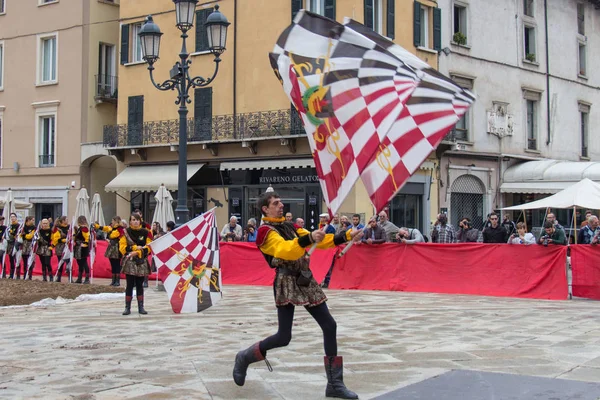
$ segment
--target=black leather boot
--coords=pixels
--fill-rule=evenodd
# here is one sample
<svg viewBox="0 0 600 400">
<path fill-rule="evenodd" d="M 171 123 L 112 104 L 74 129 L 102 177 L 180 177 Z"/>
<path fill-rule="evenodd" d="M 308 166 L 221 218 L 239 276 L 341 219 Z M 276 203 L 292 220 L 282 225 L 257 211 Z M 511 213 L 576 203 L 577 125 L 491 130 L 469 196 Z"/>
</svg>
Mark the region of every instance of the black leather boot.
<svg viewBox="0 0 600 400">
<path fill-rule="evenodd" d="M 33 270 L 34 270 L 34 266 L 30 268 L 28 273 L 27 275 L 29 280 L 32 280 Z M 24 278 L 25 280 L 25 275 Z"/>
<path fill-rule="evenodd" d="M 122 315 L 127 315 L 131 314 L 131 308 L 132 296 L 126 296 L 126 304 L 124 312 L 123 311 Z"/>
<path fill-rule="evenodd" d="M 138 308 L 139 315 L 140 314 L 149 314 L 145 311 L 144 306 L 144 297 L 142 294 L 141 296 L 137 296 Z"/>
<path fill-rule="evenodd" d="M 79 268 L 78 275 L 78 279 L 74 282 L 80 284 L 82 283 L 82 275 L 83 271 L 80 269 Z"/>
<path fill-rule="evenodd" d="M 115 274 L 112 274 L 112 278 L 110 286 L 115 286 L 116 282 Z"/>
<path fill-rule="evenodd" d="M 324 359 L 325 368 L 328 381 L 326 389 L 326 397 L 332 397 L 344 399 L 358 399 L 358 395 L 355 393 L 347 389 L 343 381 L 343 360 L 341 356 L 325 356 Z"/>
<path fill-rule="evenodd" d="M 235 363 L 233 371 L 233 378 L 235 383 L 239 386 L 243 386 L 245 382 L 246 375 L 248 366 L 252 363 L 263 360 L 267 363 L 268 368 L 272 373 L 272 367 L 266 359 L 266 353 L 264 356 L 261 352 L 259 346 L 259 341 L 248 348 L 237 353 L 235 360 Z"/>
</svg>

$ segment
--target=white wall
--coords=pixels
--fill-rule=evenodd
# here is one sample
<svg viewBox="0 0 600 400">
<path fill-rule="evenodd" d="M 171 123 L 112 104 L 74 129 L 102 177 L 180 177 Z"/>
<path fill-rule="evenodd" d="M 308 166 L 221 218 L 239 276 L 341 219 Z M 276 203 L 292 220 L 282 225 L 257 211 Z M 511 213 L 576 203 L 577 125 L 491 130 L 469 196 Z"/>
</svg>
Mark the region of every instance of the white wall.
<svg viewBox="0 0 600 400">
<path fill-rule="evenodd" d="M 551 142 L 547 146 L 547 106 L 544 10 L 542 0 L 535 0 L 534 19 L 523 17 L 523 0 L 483 1 L 465 0 L 456 2 L 467 6 L 467 48 L 451 44 L 453 31 L 452 22 L 453 0 L 441 0 L 437 3 L 442 10 L 442 47 L 449 47 L 452 52 L 449 56 L 440 55 L 439 68 L 444 75 L 457 74 L 474 77 L 474 91 L 477 97 L 470 116 L 470 130 L 472 145 L 467 145 L 467 150 L 490 153 L 500 153 L 543 157 L 579 161 L 580 157 L 580 119 L 578 101 L 584 101 L 592 104 L 589 119 L 589 154 L 592 160 L 600 160 L 600 137 L 598 133 L 600 124 L 600 73 L 597 67 L 600 63 L 600 36 L 596 28 L 600 26 L 600 12 L 587 2 L 585 12 L 586 38 L 577 34 L 577 2 L 573 0 L 549 0 L 548 16 L 550 59 Z M 542 91 L 539 103 L 537 125 L 539 154 L 526 151 L 526 114 L 522 86 Z M 487 132 L 487 110 L 491 109 L 494 101 L 509 103 L 508 112 L 514 116 L 514 134 L 501 140 Z M 524 62 L 524 41 L 523 36 L 524 20 L 536 25 L 536 42 L 537 64 Z M 578 78 L 578 38 L 587 40 L 587 61 L 588 79 Z"/>
</svg>

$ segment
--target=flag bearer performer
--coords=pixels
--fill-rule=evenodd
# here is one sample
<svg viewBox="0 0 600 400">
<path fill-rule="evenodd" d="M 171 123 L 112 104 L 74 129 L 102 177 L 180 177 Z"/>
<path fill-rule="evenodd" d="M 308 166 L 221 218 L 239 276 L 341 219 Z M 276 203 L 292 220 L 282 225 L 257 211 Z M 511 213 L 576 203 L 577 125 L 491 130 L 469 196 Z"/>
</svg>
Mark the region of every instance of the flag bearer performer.
<svg viewBox="0 0 600 400">
<path fill-rule="evenodd" d="M 119 247 L 120 238 L 124 235 L 124 230 L 121 224 L 122 220 L 119 216 L 112 217 L 111 225 L 107 226 L 101 226 L 97 224 L 94 225 L 95 229 L 100 230 L 106 233 L 109 243 L 104 255 L 110 261 L 112 276 L 112 281 L 110 286 L 120 286 L 121 259 L 122 257 Z"/>
<path fill-rule="evenodd" d="M 9 257 L 10 267 L 10 275 L 9 279 L 13 279 L 16 266 L 15 263 L 16 263 L 15 256 L 13 252 L 15 245 L 19 246 L 19 243 L 17 243 L 17 237 L 20 225 L 18 222 L 17 215 L 14 213 L 10 213 L 10 222 L 8 238 L 7 249 L 6 253 L 7 253 Z M 20 266 L 19 264 L 17 271 L 16 279 L 20 279 Z"/>
<path fill-rule="evenodd" d="M 46 282 L 48 276 L 51 283 L 54 277 L 52 271 L 51 265 L 52 247 L 52 231 L 48 219 L 43 219 L 41 222 L 41 226 L 38 235 L 38 243 L 36 253 L 39 256 L 42 268 L 43 281 Z"/>
<path fill-rule="evenodd" d="M 52 233 L 52 246 L 54 249 L 58 264 L 59 264 L 63 256 L 65 248 L 70 227 L 67 221 L 67 216 L 60 216 L 56 221 Z M 64 266 L 68 264 L 68 260 L 64 260 L 66 261 L 58 268 L 57 277 L 57 282 L 61 282 L 61 278 Z"/>
<path fill-rule="evenodd" d="M 27 272 L 28 259 L 31 253 L 32 247 L 32 241 L 35 234 L 36 228 L 34 218 L 33 216 L 27 216 L 25 220 L 25 224 L 21 235 L 23 240 L 22 261 L 23 261 L 24 279 L 26 275 L 32 281 L 32 273 L 34 269 L 35 265 L 35 259 Z M 19 275 L 19 271 L 17 269 L 17 276 Z"/>
<path fill-rule="evenodd" d="M 124 230 L 119 243 L 119 250 L 124 257 L 122 271 L 126 276 L 126 306 L 123 315 L 129 315 L 131 312 L 131 306 L 134 284 L 136 289 L 139 314 L 147 314 L 144 308 L 144 290 L 143 286 L 144 280 L 150 273 L 150 266 L 148 262 L 148 256 L 150 252 L 148 245 L 152 240 L 152 236 L 151 231 L 142 226 L 142 222 L 141 218 L 138 214 L 134 213 L 130 216 L 129 223 L 129 227 Z"/>
<path fill-rule="evenodd" d="M 258 200 L 257 204 L 263 215 L 263 225 L 259 228 L 256 243 L 270 266 L 277 269 L 274 284 L 274 291 L 279 323 L 277 333 L 237 353 L 233 373 L 234 382 L 240 386 L 244 385 L 247 369 L 251 363 L 265 359 L 268 350 L 289 345 L 291 335 L 295 306 L 303 306 L 317 322 L 323 331 L 325 355 L 324 361 L 327 378 L 326 396 L 347 399 L 358 399 L 357 395 L 345 387 L 343 380 L 343 368 L 342 357 L 337 355 L 336 324 L 325 303 L 327 299 L 319 285 L 310 273 L 309 261 L 304 249 L 315 243 L 322 249 L 336 246 L 350 240 L 362 237 L 362 230 L 354 231 L 350 230 L 336 235 L 326 234 L 320 230 L 311 232 L 295 226 L 290 222 L 286 222 L 283 212 L 284 206 L 278 194 L 274 192 L 266 192 Z"/>
<path fill-rule="evenodd" d="M 0 216 L 0 245 L 5 245 L 8 243 L 4 243 L 7 228 L 8 228 L 5 224 L 4 226 L 5 221 L 5 217 L 1 215 Z M 5 260 L 6 251 L 1 250 L 1 246 L 0 248 L 0 265 L 3 269 L 4 270 L 0 271 L 0 275 L 2 278 L 6 278 L 7 276 Z"/>
<path fill-rule="evenodd" d="M 77 224 L 78 226 L 73 237 L 75 242 L 73 254 L 74 258 L 77 262 L 78 268 L 78 280 L 74 283 L 82 283 L 82 274 L 85 273 L 85 280 L 82 284 L 89 284 L 90 270 L 88 262 L 90 237 L 90 233 L 87 220 L 85 216 L 79 216 L 77 219 Z"/>
</svg>

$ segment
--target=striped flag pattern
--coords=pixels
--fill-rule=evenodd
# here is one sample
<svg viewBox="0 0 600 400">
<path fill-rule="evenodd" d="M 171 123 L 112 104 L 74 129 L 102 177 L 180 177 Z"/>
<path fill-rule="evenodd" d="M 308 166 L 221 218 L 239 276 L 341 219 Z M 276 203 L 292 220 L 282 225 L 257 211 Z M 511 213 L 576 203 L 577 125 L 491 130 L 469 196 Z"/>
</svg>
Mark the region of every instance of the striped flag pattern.
<svg viewBox="0 0 600 400">
<path fill-rule="evenodd" d="M 149 244 L 158 270 L 159 277 L 163 283 L 173 310 L 176 313 L 200 312 L 216 304 L 222 298 L 218 235 L 216 223 L 216 217 L 213 209 L 197 217 L 189 222 L 157 239 Z"/>
<path fill-rule="evenodd" d="M 283 32 L 270 56 L 272 67 L 302 119 L 312 151 L 325 200 L 331 213 L 337 212 L 343 201 L 383 140 L 419 81 L 418 73 L 373 41 L 362 35 L 349 33 L 349 29 L 336 22 L 310 12 L 302 11 L 297 14 L 293 24 Z"/>
<path fill-rule="evenodd" d="M 325 200 L 331 213 L 335 213 L 359 177 L 366 186 L 370 199 L 379 213 L 466 112 L 476 98 L 470 92 L 461 88 L 410 52 L 353 20 L 347 19 L 342 24 L 302 10 L 297 14 L 293 24 L 283 32 L 270 56 L 273 69 L 303 121 L 312 151 Z"/>
<path fill-rule="evenodd" d="M 461 87 L 400 46 L 351 19 L 345 19 L 344 26 L 372 40 L 387 51 L 402 59 L 409 65 L 422 73 L 420 81 L 398 118 L 394 123 L 379 149 L 361 174 L 361 179 L 377 212 L 381 211 L 414 173 L 467 111 L 475 99 L 474 95 Z"/>
</svg>

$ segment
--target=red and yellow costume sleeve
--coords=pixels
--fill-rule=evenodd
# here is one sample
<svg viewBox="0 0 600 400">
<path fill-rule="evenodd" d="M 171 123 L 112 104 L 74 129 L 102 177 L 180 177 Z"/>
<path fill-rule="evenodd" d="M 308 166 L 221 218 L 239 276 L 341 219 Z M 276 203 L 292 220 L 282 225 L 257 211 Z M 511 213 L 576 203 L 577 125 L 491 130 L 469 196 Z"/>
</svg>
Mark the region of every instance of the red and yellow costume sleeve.
<svg viewBox="0 0 600 400">
<path fill-rule="evenodd" d="M 57 246 L 60 241 L 61 237 L 61 233 L 60 229 L 56 228 L 54 228 L 51 235 L 51 244 L 53 247 Z"/>
<path fill-rule="evenodd" d="M 80 231 L 83 238 L 83 241 L 81 245 L 83 247 L 88 247 L 89 243 L 90 232 L 88 227 L 84 226 L 82 226 L 81 228 L 80 226 Z"/>
<path fill-rule="evenodd" d="M 124 235 L 123 232 L 123 228 L 121 227 L 114 228 L 110 227 L 102 227 L 105 228 L 109 228 L 110 230 L 111 231 L 102 229 L 104 231 L 108 233 L 109 233 L 108 238 L 111 239 L 116 239 Z"/>
<path fill-rule="evenodd" d="M 299 237 L 289 240 L 284 239 L 279 233 L 267 225 L 263 225 L 259 228 L 256 242 L 261 251 L 265 254 L 284 260 L 296 260 L 305 255 L 305 247 L 311 246 L 313 242 L 309 231 L 302 228 L 295 229 Z M 334 234 L 326 234 L 324 240 L 317 244 L 317 248 L 322 249 L 330 248 L 342 243 L 336 243 Z M 345 241 L 351 240 L 349 230 L 345 235 Z"/>
<path fill-rule="evenodd" d="M 33 230 L 28 233 L 23 235 L 23 236 L 25 240 L 32 240 L 35 234 L 35 230 Z"/>
<path fill-rule="evenodd" d="M 139 246 L 134 244 L 133 246 L 129 246 L 127 242 L 127 238 L 123 235 L 120 239 L 119 244 L 119 250 L 121 254 L 125 256 L 130 252 L 136 252 L 139 258 L 147 257 L 151 252 L 148 244 L 152 242 L 150 236 L 146 237 L 146 242 L 144 246 Z"/>
</svg>

